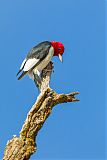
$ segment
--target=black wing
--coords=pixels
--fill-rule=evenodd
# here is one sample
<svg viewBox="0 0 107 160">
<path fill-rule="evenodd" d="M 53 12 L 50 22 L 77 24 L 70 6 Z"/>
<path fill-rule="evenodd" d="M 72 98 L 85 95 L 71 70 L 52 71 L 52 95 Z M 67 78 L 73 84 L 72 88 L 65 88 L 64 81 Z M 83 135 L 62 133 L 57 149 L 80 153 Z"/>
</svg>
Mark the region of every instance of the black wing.
<svg viewBox="0 0 107 160">
<path fill-rule="evenodd" d="M 51 46 L 51 43 L 47 41 L 43 42 L 40 43 L 36 46 L 32 48 L 29 52 L 27 56 L 27 59 L 32 58 L 40 59 L 41 60 L 45 58 L 43 57 L 46 57 L 48 53 Z"/>
<path fill-rule="evenodd" d="M 47 41 L 43 42 L 32 48 L 29 52 L 25 60 L 23 61 L 25 61 L 21 67 L 18 73 L 17 72 L 17 76 L 22 70 L 24 70 L 20 76 L 19 76 L 18 80 L 19 80 L 30 70 L 34 68 L 38 65 L 39 65 L 40 62 L 46 57 L 49 52 L 50 46 L 51 48 L 51 43 Z"/>
</svg>

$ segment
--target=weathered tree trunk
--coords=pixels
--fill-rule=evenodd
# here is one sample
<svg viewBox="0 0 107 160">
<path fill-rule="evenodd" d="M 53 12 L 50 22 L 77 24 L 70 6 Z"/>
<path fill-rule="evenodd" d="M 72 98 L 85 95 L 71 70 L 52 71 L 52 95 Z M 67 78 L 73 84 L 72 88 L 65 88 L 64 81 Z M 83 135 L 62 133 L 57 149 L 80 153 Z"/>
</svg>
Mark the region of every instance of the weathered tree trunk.
<svg viewBox="0 0 107 160">
<path fill-rule="evenodd" d="M 3 160 L 28 160 L 33 153 L 36 152 L 37 149 L 36 144 L 36 137 L 39 131 L 50 114 L 52 110 L 52 108 L 58 104 L 63 103 L 79 101 L 75 97 L 76 94 L 80 94 L 77 92 L 73 92 L 69 94 L 59 94 L 52 90 L 49 86 L 50 79 L 53 67 L 52 64 L 52 62 L 50 62 L 47 67 L 43 70 L 42 77 L 42 82 L 40 85 L 38 82 L 40 93 L 35 103 L 32 107 L 28 114 L 26 119 L 20 132 L 20 137 L 13 136 L 13 138 L 9 141 L 7 142 L 4 154 Z"/>
</svg>

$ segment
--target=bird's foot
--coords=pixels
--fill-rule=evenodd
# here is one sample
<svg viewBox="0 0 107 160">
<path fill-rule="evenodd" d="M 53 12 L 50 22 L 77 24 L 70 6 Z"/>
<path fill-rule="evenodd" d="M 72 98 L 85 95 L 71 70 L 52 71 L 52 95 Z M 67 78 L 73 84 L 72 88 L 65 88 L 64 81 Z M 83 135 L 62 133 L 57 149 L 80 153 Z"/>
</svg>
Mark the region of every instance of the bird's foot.
<svg viewBox="0 0 107 160">
<path fill-rule="evenodd" d="M 38 89 L 41 83 L 41 78 L 36 74 L 34 74 L 34 81 L 37 87 Z"/>
<path fill-rule="evenodd" d="M 50 69 L 46 69 L 42 71 L 41 76 L 42 77 L 48 73 L 46 72 L 51 72 L 53 70 Z M 55 71 L 53 71 L 53 72 L 54 72 Z"/>
</svg>

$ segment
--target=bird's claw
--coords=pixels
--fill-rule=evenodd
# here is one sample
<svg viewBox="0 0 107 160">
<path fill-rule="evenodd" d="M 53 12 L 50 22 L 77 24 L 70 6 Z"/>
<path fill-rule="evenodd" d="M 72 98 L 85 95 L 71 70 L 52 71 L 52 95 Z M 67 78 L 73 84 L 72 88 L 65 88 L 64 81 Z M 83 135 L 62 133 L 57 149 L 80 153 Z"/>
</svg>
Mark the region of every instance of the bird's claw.
<svg viewBox="0 0 107 160">
<path fill-rule="evenodd" d="M 41 79 L 38 75 L 34 73 L 34 81 L 37 87 L 39 87 L 41 83 Z"/>
</svg>

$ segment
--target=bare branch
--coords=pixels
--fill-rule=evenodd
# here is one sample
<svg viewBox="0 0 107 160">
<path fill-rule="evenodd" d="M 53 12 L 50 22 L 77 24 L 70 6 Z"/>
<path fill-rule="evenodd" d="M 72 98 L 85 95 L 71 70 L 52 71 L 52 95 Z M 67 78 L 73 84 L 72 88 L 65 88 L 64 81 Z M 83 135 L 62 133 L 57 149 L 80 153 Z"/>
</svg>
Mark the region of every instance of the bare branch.
<svg viewBox="0 0 107 160">
<path fill-rule="evenodd" d="M 52 108 L 58 104 L 63 103 L 79 101 L 75 97 L 75 95 L 79 94 L 79 92 L 73 92 L 69 94 L 59 94 L 54 91 L 49 87 L 50 77 L 53 69 L 52 62 L 49 63 L 49 64 L 44 70 L 42 74 L 42 83 L 38 85 L 41 92 L 37 99 L 35 103 L 32 107 L 28 114 L 21 131 L 20 133 L 20 137 L 14 137 L 7 143 L 5 151 L 3 160 L 28 160 L 30 157 L 37 149 L 35 140 L 39 130 L 40 130 L 43 125 L 45 121 L 48 117 L 52 111 Z"/>
</svg>

